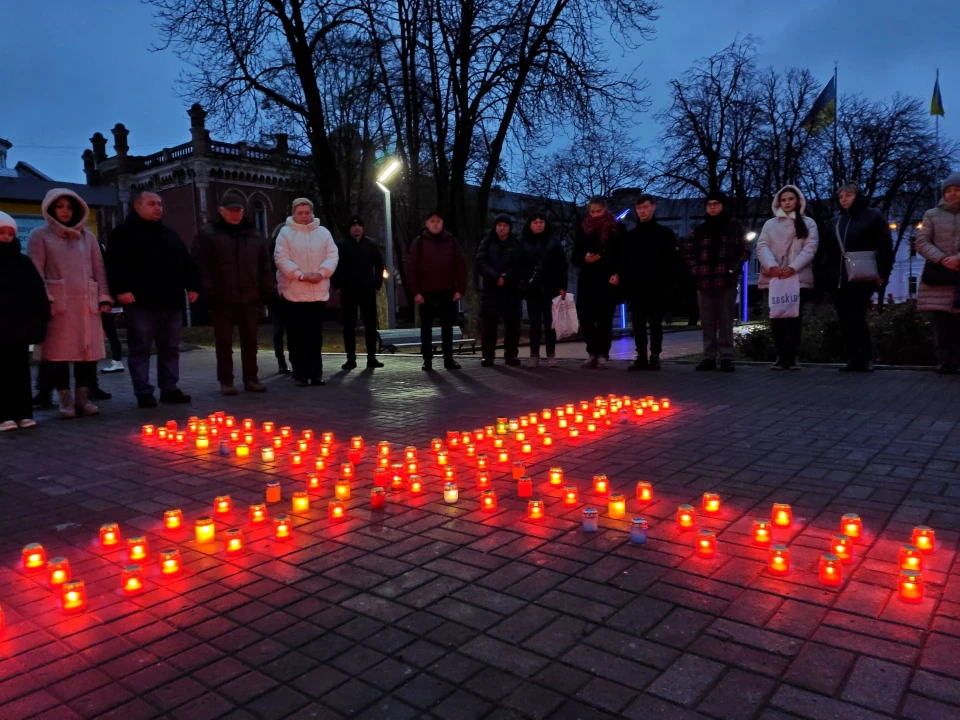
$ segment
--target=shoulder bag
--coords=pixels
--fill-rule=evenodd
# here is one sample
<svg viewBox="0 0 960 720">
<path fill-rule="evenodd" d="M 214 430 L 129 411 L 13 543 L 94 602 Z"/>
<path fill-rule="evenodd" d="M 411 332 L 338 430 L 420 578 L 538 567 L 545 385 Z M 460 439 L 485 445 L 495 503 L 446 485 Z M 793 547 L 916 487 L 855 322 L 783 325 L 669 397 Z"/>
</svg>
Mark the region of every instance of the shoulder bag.
<svg viewBox="0 0 960 720">
<path fill-rule="evenodd" d="M 836 225 L 836 236 L 841 249 L 841 253 L 849 282 L 875 282 L 881 279 L 878 271 L 876 251 L 858 251 L 848 252 L 845 248 L 845 241 L 846 231 L 849 227 L 849 220 L 842 239 L 839 227 L 839 218 Z"/>
</svg>

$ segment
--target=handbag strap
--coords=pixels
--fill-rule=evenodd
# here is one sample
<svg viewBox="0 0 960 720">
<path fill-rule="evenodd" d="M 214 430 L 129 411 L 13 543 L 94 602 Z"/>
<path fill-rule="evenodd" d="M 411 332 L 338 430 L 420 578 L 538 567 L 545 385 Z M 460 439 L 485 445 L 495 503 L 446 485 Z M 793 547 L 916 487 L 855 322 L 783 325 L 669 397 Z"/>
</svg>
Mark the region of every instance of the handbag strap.
<svg viewBox="0 0 960 720">
<path fill-rule="evenodd" d="M 845 240 L 852 218 L 848 217 L 848 222 L 844 230 L 842 239 L 839 227 L 840 225 L 840 217 L 838 217 L 835 230 L 836 230 L 835 234 L 841 249 L 841 253 L 845 258 L 847 254 L 845 247 Z"/>
</svg>

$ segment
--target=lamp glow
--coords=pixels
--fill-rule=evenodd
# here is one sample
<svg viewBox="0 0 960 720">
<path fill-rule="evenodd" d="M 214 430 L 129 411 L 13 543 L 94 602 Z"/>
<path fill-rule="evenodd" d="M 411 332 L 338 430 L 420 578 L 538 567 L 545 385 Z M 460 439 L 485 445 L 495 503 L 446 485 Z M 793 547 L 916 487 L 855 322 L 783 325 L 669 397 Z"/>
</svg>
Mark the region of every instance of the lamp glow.
<svg viewBox="0 0 960 720">
<path fill-rule="evenodd" d="M 766 546 L 770 545 L 772 541 L 772 531 L 771 522 L 764 519 L 754 519 L 753 524 L 752 537 L 755 545 Z"/>
<path fill-rule="evenodd" d="M 593 476 L 593 491 L 597 494 L 604 495 L 608 493 L 609 489 L 609 484 L 607 476 L 604 474 L 597 474 Z"/>
<path fill-rule="evenodd" d="M 840 559 L 842 563 L 847 564 L 852 560 L 852 547 L 853 543 L 852 539 L 844 535 L 835 535 L 832 544 L 832 554 L 836 555 Z"/>
<path fill-rule="evenodd" d="M 224 515 L 229 514 L 232 510 L 232 502 L 230 496 L 219 496 L 215 498 L 214 505 L 214 513 L 217 515 Z"/>
<path fill-rule="evenodd" d="M 528 498 L 532 497 L 533 484 L 531 478 L 526 476 L 519 479 L 517 482 L 518 497 L 524 498 Z"/>
<path fill-rule="evenodd" d="M 497 498 L 494 490 L 489 489 L 481 492 L 480 503 L 481 501 L 481 510 L 487 512 L 491 512 L 497 509 Z"/>
<path fill-rule="evenodd" d="M 859 540 L 862 536 L 862 521 L 858 514 L 851 513 L 843 515 L 841 522 L 841 533 L 854 540 Z"/>
<path fill-rule="evenodd" d="M 559 467 L 551 467 L 548 474 L 549 484 L 555 486 L 559 486 L 563 484 L 564 478 L 563 469 Z"/>
<path fill-rule="evenodd" d="M 924 579 L 920 572 L 912 570 L 902 570 L 899 577 L 898 591 L 900 599 L 904 602 L 912 604 L 917 604 L 923 601 L 924 593 Z"/>
<path fill-rule="evenodd" d="M 578 501 L 578 492 L 576 486 L 565 486 L 563 490 L 563 499 L 562 501 L 565 506 L 575 506 Z"/>
<path fill-rule="evenodd" d="M 341 478 L 335 482 L 335 496 L 337 500 L 348 500 L 351 496 L 351 485 L 349 479 Z"/>
<path fill-rule="evenodd" d="M 923 571 L 923 558 L 920 549 L 913 545 L 902 545 L 898 554 L 898 559 L 899 567 L 904 570 L 908 570 Z"/>
</svg>

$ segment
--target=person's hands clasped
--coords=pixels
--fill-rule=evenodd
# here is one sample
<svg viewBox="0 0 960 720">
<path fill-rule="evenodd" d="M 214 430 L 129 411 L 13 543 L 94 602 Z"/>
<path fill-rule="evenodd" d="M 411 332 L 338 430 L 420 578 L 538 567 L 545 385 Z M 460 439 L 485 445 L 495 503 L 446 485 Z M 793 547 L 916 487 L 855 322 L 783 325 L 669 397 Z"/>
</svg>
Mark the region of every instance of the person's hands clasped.
<svg viewBox="0 0 960 720">
<path fill-rule="evenodd" d="M 787 279 L 797 274 L 797 271 L 791 267 L 786 267 L 788 268 L 781 269 L 778 276 L 782 279 Z"/>
<path fill-rule="evenodd" d="M 597 261 L 601 258 L 601 254 L 588 252 L 585 256 L 585 261 L 591 264 Z"/>
</svg>

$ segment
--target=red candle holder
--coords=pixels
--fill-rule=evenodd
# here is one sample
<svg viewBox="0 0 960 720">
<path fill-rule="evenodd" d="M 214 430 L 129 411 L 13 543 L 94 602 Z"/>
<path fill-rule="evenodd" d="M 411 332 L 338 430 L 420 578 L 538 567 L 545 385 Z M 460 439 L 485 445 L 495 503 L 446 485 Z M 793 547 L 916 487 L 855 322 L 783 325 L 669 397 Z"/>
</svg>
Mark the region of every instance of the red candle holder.
<svg viewBox="0 0 960 720">
<path fill-rule="evenodd" d="M 625 497 L 621 494 L 611 494 L 608 499 L 608 516 L 612 519 L 623 519 L 625 516 L 626 508 Z"/>
<path fill-rule="evenodd" d="M 231 513 L 232 509 L 232 502 L 230 496 L 219 496 L 215 498 L 214 505 L 214 511 L 215 515 L 225 515 Z"/>
<path fill-rule="evenodd" d="M 195 523 L 195 540 L 197 544 L 206 544 L 214 542 L 215 538 L 215 527 L 213 519 L 206 516 L 202 516 L 197 519 Z"/>
<path fill-rule="evenodd" d="M 522 460 L 518 460 L 513 462 L 512 467 L 512 479 L 517 480 L 522 477 L 526 475 L 525 464 Z"/>
<path fill-rule="evenodd" d="M 181 509 L 172 509 L 164 512 L 164 518 L 163 522 L 165 530 L 177 530 L 182 528 L 183 520 L 183 514 Z"/>
<path fill-rule="evenodd" d="M 152 437 L 156 434 L 155 426 L 148 424 L 142 426 L 142 435 L 146 437 Z"/>
<path fill-rule="evenodd" d="M 274 539 L 279 540 L 286 540 L 292 537 L 292 525 L 287 515 L 283 514 L 278 514 L 274 519 Z"/>
<path fill-rule="evenodd" d="M 437 464 L 442 467 L 448 465 L 448 451 L 444 450 L 440 450 L 442 451 L 437 452 Z"/>
<path fill-rule="evenodd" d="M 518 497 L 524 498 L 528 498 L 532 497 L 533 484 L 531 478 L 526 476 L 521 478 L 517 481 Z"/>
<path fill-rule="evenodd" d="M 178 428 L 178 423 L 174 420 L 170 420 L 166 422 L 165 427 L 169 434 L 171 432 L 176 432 Z"/>
<path fill-rule="evenodd" d="M 303 456 L 301 452 L 297 451 L 290 454 L 290 465 L 293 467 L 301 467 L 303 463 Z"/>
<path fill-rule="evenodd" d="M 703 512 L 707 514 L 714 514 L 719 512 L 721 506 L 720 495 L 717 493 L 704 492 L 702 503 Z"/>
<path fill-rule="evenodd" d="M 850 513 L 843 515 L 841 522 L 841 533 L 849 537 L 855 541 L 861 539 L 863 530 L 862 527 L 862 521 L 858 514 Z"/>
<path fill-rule="evenodd" d="M 769 546 L 772 542 L 772 522 L 764 519 L 754 519 L 753 524 L 752 535 L 754 544 L 761 546 Z"/>
<path fill-rule="evenodd" d="M 578 492 L 576 486 L 565 486 L 563 490 L 563 504 L 566 506 L 576 506 L 578 501 Z"/>
<path fill-rule="evenodd" d="M 282 497 L 282 491 L 279 481 L 269 481 L 266 486 L 265 499 L 267 503 L 275 503 L 280 501 Z"/>
<path fill-rule="evenodd" d="M 128 554 L 128 558 L 131 563 L 142 563 L 146 561 L 148 557 L 148 545 L 146 537 L 136 537 L 128 538 L 127 544 Z"/>
<path fill-rule="evenodd" d="M 568 437 L 572 439 L 579 437 L 579 429 L 577 425 L 571 425 L 568 430 Z"/>
<path fill-rule="evenodd" d="M 339 521 L 345 518 L 345 507 L 343 502 L 339 500 L 334 500 L 329 503 L 328 510 L 329 519 L 333 521 Z"/>
<path fill-rule="evenodd" d="M 489 464 L 487 455 L 485 453 L 481 453 L 477 455 L 476 462 L 478 470 L 484 470 L 488 468 Z"/>
<path fill-rule="evenodd" d="M 446 439 L 447 445 L 450 449 L 456 449 L 459 445 L 460 440 L 459 433 L 455 431 L 447 431 L 446 435 Z"/>
<path fill-rule="evenodd" d="M 377 458 L 376 464 L 378 468 L 389 468 L 391 464 L 390 456 L 384 455 L 378 455 Z"/>
<path fill-rule="evenodd" d="M 497 498 L 494 490 L 488 489 L 481 492 L 480 500 L 481 504 L 481 510 L 485 512 L 491 512 L 497 509 Z"/>
<path fill-rule="evenodd" d="M 853 543 L 852 539 L 844 535 L 835 535 L 831 546 L 833 554 L 840 558 L 841 562 L 844 564 L 851 562 L 853 555 Z"/>
<path fill-rule="evenodd" d="M 334 438 L 334 432 L 326 431 L 321 434 L 321 442 L 328 445 L 333 445 L 335 441 Z"/>
<path fill-rule="evenodd" d="M 790 568 L 790 558 L 789 549 L 783 545 L 771 545 L 770 550 L 768 568 L 771 574 L 782 576 L 789 574 Z"/>
<path fill-rule="evenodd" d="M 120 537 L 118 523 L 108 523 L 101 526 L 99 535 L 100 539 L 100 545 L 106 547 L 118 544 Z"/>
<path fill-rule="evenodd" d="M 542 445 L 545 447 L 549 447 L 554 444 L 554 440 L 550 432 L 545 432 L 541 437 Z"/>
<path fill-rule="evenodd" d="M 251 504 L 249 507 L 249 519 L 252 524 L 259 524 L 265 522 L 268 517 L 266 506 L 265 504 Z"/>
<path fill-rule="evenodd" d="M 254 420 L 247 418 L 242 421 L 242 429 L 246 431 L 251 431 L 254 427 Z"/>
<path fill-rule="evenodd" d="M 419 475 L 414 475 L 409 477 L 409 487 L 411 495 L 419 495 L 423 492 L 423 487 L 421 479 Z"/>
<path fill-rule="evenodd" d="M 181 561 L 179 549 L 169 548 L 160 552 L 160 567 L 162 575 L 176 575 L 180 573 L 181 569 Z"/>
<path fill-rule="evenodd" d="M 302 440 L 309 442 L 313 441 L 315 437 L 313 429 L 304 429 L 301 433 Z"/>
<path fill-rule="evenodd" d="M 404 473 L 393 473 L 390 480 L 390 488 L 394 491 L 402 491 L 405 487 L 406 483 Z M 411 476 L 416 476 L 418 473 L 412 473 Z"/>
<path fill-rule="evenodd" d="M 552 467 L 549 469 L 548 476 L 549 484 L 553 486 L 559 486 L 563 485 L 564 477 L 563 469 L 559 467 Z"/>
<path fill-rule="evenodd" d="M 419 474 L 419 464 L 418 460 L 408 460 L 405 465 L 404 471 L 409 475 L 415 474 Z"/>
<path fill-rule="evenodd" d="M 934 529 L 928 526 L 923 525 L 914 527 L 911 538 L 911 544 L 919 548 L 923 554 L 933 554 L 936 548 L 936 537 Z"/>
<path fill-rule="evenodd" d="M 636 417 L 640 417 L 644 415 L 644 409 L 643 405 L 639 404 L 635 404 L 633 407 L 634 414 Z"/>
<path fill-rule="evenodd" d="M 43 569 L 46 563 L 46 552 L 42 545 L 38 543 L 31 543 L 22 547 L 22 563 L 25 570 L 30 571 L 35 571 Z"/>
<path fill-rule="evenodd" d="M 307 474 L 306 483 L 307 488 L 311 490 L 319 490 L 321 486 L 320 478 L 317 472 L 311 472 Z"/>
<path fill-rule="evenodd" d="M 484 426 L 484 436 L 486 439 L 493 438 L 496 432 L 496 427 L 492 425 Z"/>
<path fill-rule="evenodd" d="M 842 582 L 842 563 L 839 557 L 831 553 L 828 553 L 821 556 L 819 563 L 819 579 L 821 584 L 833 587 L 839 587 Z"/>
<path fill-rule="evenodd" d="M 544 518 L 544 506 L 542 500 L 530 500 L 528 503 L 527 518 L 528 520 L 535 521 L 540 520 Z"/>
<path fill-rule="evenodd" d="M 474 442 L 477 443 L 482 442 L 486 437 L 484 428 L 479 428 L 474 430 L 473 436 L 474 438 Z"/>
<path fill-rule="evenodd" d="M 916 604 L 921 603 L 924 597 L 924 579 L 920 572 L 913 570 L 902 570 L 899 577 L 898 590 L 900 599 L 905 603 Z"/>
<path fill-rule="evenodd" d="M 477 489 L 482 490 L 490 488 L 490 483 L 491 483 L 489 471 L 484 470 L 480 470 L 477 474 Z"/>
<path fill-rule="evenodd" d="M 694 529 L 696 526 L 696 520 L 695 511 L 692 505 L 687 504 L 683 504 L 678 507 L 677 516 L 677 526 L 682 531 L 686 531 Z"/>
<path fill-rule="evenodd" d="M 500 463 L 505 463 L 509 461 L 509 455 L 507 450 L 502 449 L 497 452 L 497 461 Z"/>
<path fill-rule="evenodd" d="M 64 557 L 57 557 L 50 560 L 47 566 L 47 573 L 49 585 L 53 588 L 57 588 L 70 580 L 71 574 L 71 570 L 68 559 Z"/>
<path fill-rule="evenodd" d="M 923 570 L 923 558 L 921 550 L 915 546 L 908 544 L 901 546 L 898 555 L 898 561 L 899 567 L 903 570 L 914 570 L 920 572 Z"/>
<path fill-rule="evenodd" d="M 604 495 L 609 492 L 609 484 L 607 476 L 604 474 L 597 474 L 593 476 L 593 490 L 595 494 Z"/>
<path fill-rule="evenodd" d="M 696 548 L 696 553 L 699 557 L 706 558 L 712 558 L 716 557 L 717 551 L 717 539 L 713 531 L 706 529 L 699 530 Z"/>
<path fill-rule="evenodd" d="M 274 450 L 281 449 L 283 445 L 283 438 L 279 435 L 275 435 L 272 439 L 272 445 Z"/>
<path fill-rule="evenodd" d="M 296 491 L 292 494 L 291 501 L 291 509 L 293 513 L 303 513 L 309 511 L 309 494 L 305 491 Z"/>
<path fill-rule="evenodd" d="M 83 580 L 72 580 L 64 583 L 61 587 L 61 606 L 62 612 L 69 614 L 82 612 L 86 606 L 86 592 Z"/>
<path fill-rule="evenodd" d="M 348 462 L 346 463 L 342 463 L 340 469 L 340 476 L 345 479 L 352 480 L 354 477 L 354 466 L 352 462 Z"/>
<path fill-rule="evenodd" d="M 379 467 L 374 470 L 373 478 L 374 487 L 386 488 L 389 484 L 393 476 L 402 472 L 402 465 L 396 464 L 392 472 L 388 472 L 387 468 Z"/>
<path fill-rule="evenodd" d="M 476 447 L 472 442 L 464 445 L 465 454 L 467 458 L 475 458 L 477 453 Z"/>
<path fill-rule="evenodd" d="M 265 421 L 262 425 L 262 429 L 265 434 L 273 434 L 275 430 L 275 424 L 270 421 Z"/>
<path fill-rule="evenodd" d="M 636 497 L 639 502 L 644 503 L 652 502 L 654 495 L 653 485 L 647 481 L 638 481 L 636 488 Z"/>
<path fill-rule="evenodd" d="M 389 456 L 391 447 L 389 441 L 379 441 L 377 448 L 377 454 L 381 456 Z"/>
<path fill-rule="evenodd" d="M 789 504 L 779 503 L 774 503 L 772 509 L 772 520 L 775 525 L 781 527 L 789 527 L 792 523 L 792 509 Z"/>
<path fill-rule="evenodd" d="M 386 496 L 385 489 L 380 487 L 373 487 L 370 492 L 370 498 L 371 508 L 375 510 L 381 510 L 385 508 L 386 500 Z"/>
<path fill-rule="evenodd" d="M 319 447 L 319 457 L 326 459 L 330 458 L 332 454 L 332 450 L 331 445 L 325 443 L 321 443 Z"/>
<path fill-rule="evenodd" d="M 225 536 L 225 550 L 228 555 L 236 555 L 241 553 L 244 548 L 244 542 L 242 530 L 238 528 L 231 528 L 226 531 Z"/>
<path fill-rule="evenodd" d="M 443 476 L 444 482 L 452 482 L 456 480 L 456 472 L 455 468 L 451 466 L 444 467 Z"/>
<path fill-rule="evenodd" d="M 306 439 L 301 439 L 297 441 L 297 450 L 301 453 L 306 453 L 309 448 L 309 443 Z"/>
<path fill-rule="evenodd" d="M 350 441 L 350 448 L 353 450 L 362 450 L 364 447 L 363 438 L 360 436 L 353 436 Z"/>
<path fill-rule="evenodd" d="M 549 408 L 545 408 L 541 411 L 540 415 L 543 420 L 548 420 L 552 419 L 553 415 L 553 411 Z"/>
<path fill-rule="evenodd" d="M 337 500 L 346 500 L 350 499 L 351 493 L 351 486 L 350 481 L 344 478 L 340 478 L 335 485 L 335 496 Z"/>
<path fill-rule="evenodd" d="M 660 404 L 661 408 L 665 409 L 669 409 L 670 407 L 670 400 L 666 398 L 662 398 L 664 399 L 661 399 Z"/>
<path fill-rule="evenodd" d="M 224 427 L 228 428 L 228 429 L 236 427 L 236 421 L 234 416 L 225 416 L 223 421 Z"/>
</svg>

